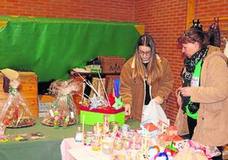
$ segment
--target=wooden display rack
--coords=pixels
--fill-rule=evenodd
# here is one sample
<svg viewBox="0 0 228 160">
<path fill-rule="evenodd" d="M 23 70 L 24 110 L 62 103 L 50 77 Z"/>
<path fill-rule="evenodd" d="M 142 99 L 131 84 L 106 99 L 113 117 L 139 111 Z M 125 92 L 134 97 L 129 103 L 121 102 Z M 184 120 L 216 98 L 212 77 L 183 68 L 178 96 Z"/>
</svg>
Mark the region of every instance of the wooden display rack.
<svg viewBox="0 0 228 160">
<path fill-rule="evenodd" d="M 83 80 L 80 76 L 79 77 L 77 73 L 72 72 L 70 76 L 72 77 L 70 78 L 73 78 L 75 82 L 77 82 L 80 87 L 80 90 L 76 92 L 73 96 L 73 99 L 76 106 L 77 113 L 79 116 L 80 112 L 80 104 L 81 106 L 80 101 L 82 100 L 82 96 L 81 98 L 83 91 Z M 113 81 L 114 79 L 118 79 L 120 75 L 120 73 L 110 73 L 108 74 L 103 74 L 106 82 L 105 83 L 105 87 L 107 94 L 112 93 L 113 89 Z M 88 75 L 93 77 L 93 73 L 82 73 L 80 74 L 84 77 L 88 76 Z"/>
</svg>

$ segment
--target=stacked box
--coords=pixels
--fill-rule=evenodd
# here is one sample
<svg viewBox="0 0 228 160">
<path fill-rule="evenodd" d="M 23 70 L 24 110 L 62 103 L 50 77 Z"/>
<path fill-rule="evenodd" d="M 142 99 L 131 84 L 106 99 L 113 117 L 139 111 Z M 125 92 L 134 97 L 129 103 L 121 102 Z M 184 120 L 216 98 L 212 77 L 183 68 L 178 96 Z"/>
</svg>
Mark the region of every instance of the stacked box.
<svg viewBox="0 0 228 160">
<path fill-rule="evenodd" d="M 102 69 L 102 72 L 106 74 L 113 74 L 120 73 L 123 65 L 125 62 L 125 58 L 120 57 L 116 56 L 99 56 L 98 59 L 100 60 Z"/>
</svg>

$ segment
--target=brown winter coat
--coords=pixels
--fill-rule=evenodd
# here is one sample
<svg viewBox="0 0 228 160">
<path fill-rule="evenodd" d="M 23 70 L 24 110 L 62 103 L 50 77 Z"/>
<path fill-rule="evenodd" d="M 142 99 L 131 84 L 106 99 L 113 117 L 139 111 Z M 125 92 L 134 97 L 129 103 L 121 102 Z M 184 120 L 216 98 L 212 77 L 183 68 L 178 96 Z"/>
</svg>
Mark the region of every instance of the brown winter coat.
<svg viewBox="0 0 228 160">
<path fill-rule="evenodd" d="M 227 59 L 223 53 L 221 53 L 220 49 L 216 47 L 209 46 L 209 50 L 207 55 L 204 60 L 201 74 L 200 87 L 192 87 L 191 94 L 192 92 L 191 101 L 200 103 L 200 107 L 198 113 L 197 125 L 194 131 L 193 137 L 192 139 L 202 144 L 212 146 L 220 146 L 228 144 L 228 72 Z M 180 134 L 188 132 L 187 125 L 186 114 L 185 116 L 179 107 L 179 111 L 176 119 L 176 123 L 178 130 Z"/>
<path fill-rule="evenodd" d="M 144 83 L 143 79 L 139 77 L 133 78 L 132 75 L 134 64 L 133 66 L 134 57 L 132 57 L 125 63 L 122 69 L 120 79 L 121 83 L 120 88 L 120 92 L 122 99 L 125 104 L 127 104 L 127 103 L 131 105 L 131 114 L 132 118 L 139 120 L 141 120 L 142 110 L 142 108 L 144 104 L 144 98 L 145 92 L 144 87 Z M 169 95 L 172 90 L 173 84 L 173 80 L 171 72 L 170 67 L 167 60 L 164 58 L 160 58 L 159 56 L 159 60 L 163 68 L 163 74 L 160 80 L 156 80 L 151 84 L 152 88 L 152 94 L 151 92 L 152 97 L 160 96 L 161 97 L 165 100 L 167 99 Z"/>
</svg>

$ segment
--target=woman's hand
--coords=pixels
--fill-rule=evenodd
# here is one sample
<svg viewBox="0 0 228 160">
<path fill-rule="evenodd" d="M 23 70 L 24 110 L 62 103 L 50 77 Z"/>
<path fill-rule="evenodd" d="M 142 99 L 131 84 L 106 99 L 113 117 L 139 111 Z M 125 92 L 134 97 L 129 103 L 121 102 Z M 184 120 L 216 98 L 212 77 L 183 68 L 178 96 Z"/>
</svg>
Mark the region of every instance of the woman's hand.
<svg viewBox="0 0 228 160">
<path fill-rule="evenodd" d="M 177 104 L 180 106 L 182 106 L 182 99 L 180 93 L 181 95 L 181 89 L 180 91 L 181 87 L 180 87 L 176 90 Z"/>
<path fill-rule="evenodd" d="M 129 115 L 127 116 L 131 115 L 131 105 L 129 104 L 125 104 L 124 109 L 125 107 L 125 115 Z"/>
<path fill-rule="evenodd" d="M 164 101 L 162 97 L 158 96 L 153 99 L 155 103 L 156 102 L 158 104 L 162 104 Z"/>
<path fill-rule="evenodd" d="M 181 89 L 180 87 L 180 92 L 183 96 L 188 97 L 190 97 L 192 95 L 191 91 L 191 87 L 182 87 Z"/>
</svg>

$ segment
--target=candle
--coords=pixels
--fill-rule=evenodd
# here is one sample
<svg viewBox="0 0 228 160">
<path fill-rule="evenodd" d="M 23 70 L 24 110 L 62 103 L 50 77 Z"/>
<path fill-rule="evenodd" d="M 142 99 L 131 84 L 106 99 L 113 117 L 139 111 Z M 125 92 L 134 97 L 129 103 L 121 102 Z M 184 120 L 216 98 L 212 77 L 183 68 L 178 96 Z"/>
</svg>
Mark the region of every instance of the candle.
<svg viewBox="0 0 228 160">
<path fill-rule="evenodd" d="M 99 135 L 99 130 L 100 130 L 99 126 L 99 122 L 97 122 L 96 125 L 94 132 L 96 135 Z"/>
<path fill-rule="evenodd" d="M 110 137 L 104 137 L 103 141 L 102 142 L 102 152 L 106 154 L 112 154 L 113 152 L 113 147 L 114 139 Z"/>
<path fill-rule="evenodd" d="M 84 127 L 85 119 L 85 115 L 83 115 L 82 126 L 82 131 L 84 134 Z"/>
</svg>

